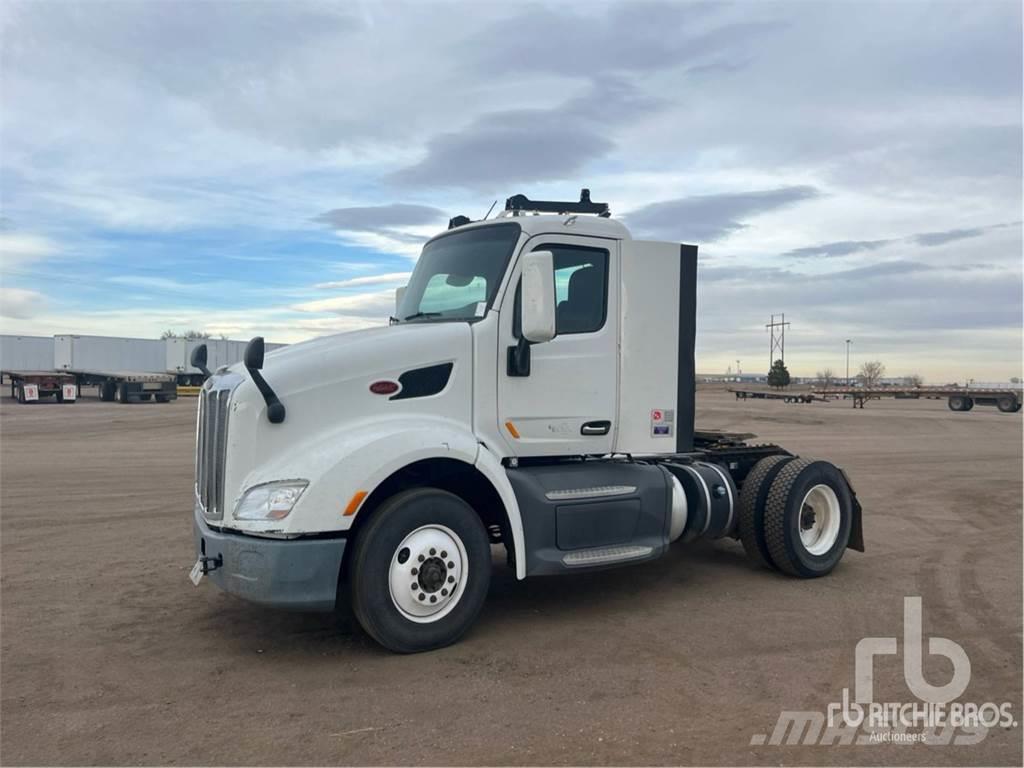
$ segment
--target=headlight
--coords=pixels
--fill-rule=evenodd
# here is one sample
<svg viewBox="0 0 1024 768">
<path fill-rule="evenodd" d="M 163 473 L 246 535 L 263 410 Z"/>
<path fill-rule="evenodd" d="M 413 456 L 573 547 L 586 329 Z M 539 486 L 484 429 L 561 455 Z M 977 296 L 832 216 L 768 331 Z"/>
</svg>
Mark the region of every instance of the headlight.
<svg viewBox="0 0 1024 768">
<path fill-rule="evenodd" d="M 247 491 L 234 510 L 233 518 L 241 520 L 279 520 L 287 517 L 307 486 L 309 482 L 298 480 L 294 481 L 275 482 L 253 487 Z"/>
</svg>

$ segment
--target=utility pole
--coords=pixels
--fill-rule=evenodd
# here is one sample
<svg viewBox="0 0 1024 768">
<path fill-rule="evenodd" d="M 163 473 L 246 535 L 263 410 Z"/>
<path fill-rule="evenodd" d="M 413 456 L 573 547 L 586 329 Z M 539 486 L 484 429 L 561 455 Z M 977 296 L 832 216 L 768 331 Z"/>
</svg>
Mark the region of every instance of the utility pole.
<svg viewBox="0 0 1024 768">
<path fill-rule="evenodd" d="M 781 321 L 774 320 L 776 316 L 772 313 L 770 323 L 765 326 L 771 332 L 770 343 L 770 348 L 769 371 L 774 362 L 776 349 L 779 351 L 779 358 L 784 362 L 784 337 L 786 327 L 791 324 L 786 322 L 784 313 L 780 315 Z"/>
<path fill-rule="evenodd" d="M 847 338 L 846 343 L 846 386 L 850 388 L 849 360 L 850 356 L 850 348 L 851 340 Z"/>
</svg>

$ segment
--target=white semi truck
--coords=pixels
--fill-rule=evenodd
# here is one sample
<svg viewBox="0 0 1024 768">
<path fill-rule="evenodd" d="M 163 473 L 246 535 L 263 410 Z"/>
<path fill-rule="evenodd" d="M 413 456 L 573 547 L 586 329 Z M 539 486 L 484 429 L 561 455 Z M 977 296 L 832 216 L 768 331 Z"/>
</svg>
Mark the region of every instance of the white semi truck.
<svg viewBox="0 0 1024 768">
<path fill-rule="evenodd" d="M 663 555 L 672 543 L 703 537 L 740 539 L 751 558 L 795 577 L 808 578 L 829 574 L 849 547 L 863 551 L 860 506 L 845 474 L 827 461 L 795 457 L 777 445 L 747 445 L 746 436 L 694 431 L 695 246 L 637 240 L 584 190 L 579 202 L 532 201 L 517 194 L 496 219 L 473 222 L 457 216 L 446 231 L 426 243 L 389 327 L 338 334 L 264 354 L 262 338 L 251 341 L 242 364 L 218 369 L 204 384 L 198 411 L 194 528 L 197 559 L 191 574 L 194 584 L 206 576 L 228 593 L 269 606 L 328 611 L 348 602 L 366 632 L 394 652 L 415 652 L 452 644 L 470 628 L 485 601 L 492 569 L 492 545 L 501 545 L 518 579 L 645 563 Z M 192 362 L 205 369 L 201 347 Z"/>
</svg>

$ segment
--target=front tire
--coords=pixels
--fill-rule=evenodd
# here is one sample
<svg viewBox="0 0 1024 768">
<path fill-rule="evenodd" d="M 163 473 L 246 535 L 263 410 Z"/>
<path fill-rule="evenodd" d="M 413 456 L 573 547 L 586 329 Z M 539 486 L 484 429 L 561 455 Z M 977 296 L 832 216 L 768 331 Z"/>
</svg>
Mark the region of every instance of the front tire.
<svg viewBox="0 0 1024 768">
<path fill-rule="evenodd" d="M 771 560 L 778 569 L 788 574 L 802 578 L 816 578 L 830 573 L 842 558 L 851 534 L 853 509 L 851 492 L 842 473 L 829 462 L 806 459 L 795 459 L 783 467 L 771 485 L 765 504 L 764 519 L 764 533 Z"/>
<path fill-rule="evenodd" d="M 488 535 L 477 513 L 458 496 L 436 488 L 419 488 L 403 492 L 383 502 L 357 537 L 351 573 L 353 612 L 364 630 L 383 646 L 398 653 L 411 653 L 439 648 L 454 643 L 469 629 L 481 610 L 488 591 L 491 572 L 491 553 Z"/>
</svg>

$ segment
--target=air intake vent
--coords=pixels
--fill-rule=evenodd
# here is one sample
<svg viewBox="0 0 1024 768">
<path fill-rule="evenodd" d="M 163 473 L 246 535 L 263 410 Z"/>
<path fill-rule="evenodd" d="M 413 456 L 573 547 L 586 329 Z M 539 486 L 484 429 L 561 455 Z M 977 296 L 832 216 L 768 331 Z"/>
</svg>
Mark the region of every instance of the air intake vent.
<svg viewBox="0 0 1024 768">
<path fill-rule="evenodd" d="M 207 519 L 222 519 L 224 512 L 225 472 L 227 443 L 228 411 L 231 389 L 204 389 L 200 396 L 198 421 L 196 455 L 196 493 Z"/>
</svg>

